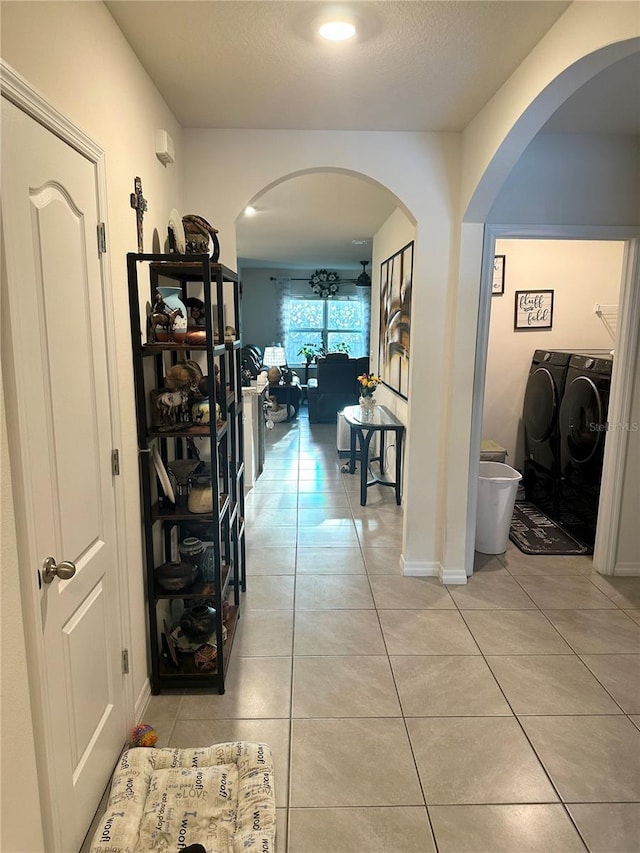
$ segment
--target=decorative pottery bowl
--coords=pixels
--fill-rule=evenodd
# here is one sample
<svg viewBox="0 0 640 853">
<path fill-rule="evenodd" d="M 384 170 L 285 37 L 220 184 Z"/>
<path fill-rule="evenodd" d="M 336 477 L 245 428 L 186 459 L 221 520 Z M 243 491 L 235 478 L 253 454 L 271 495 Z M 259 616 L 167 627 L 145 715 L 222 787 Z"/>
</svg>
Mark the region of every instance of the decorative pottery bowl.
<svg viewBox="0 0 640 853">
<path fill-rule="evenodd" d="M 202 541 L 196 537 L 185 537 L 179 545 L 179 551 L 182 561 L 195 566 L 199 569 L 204 557 L 205 547 Z"/>
<path fill-rule="evenodd" d="M 215 644 L 208 643 L 201 646 L 194 654 L 194 663 L 197 669 L 204 671 L 211 671 L 217 669 L 217 648 Z"/>
<path fill-rule="evenodd" d="M 155 569 L 155 577 L 158 584 L 165 590 L 171 592 L 179 591 L 190 585 L 196 578 L 198 571 L 198 567 L 186 562 L 168 562 L 161 565 Z"/>
<path fill-rule="evenodd" d="M 207 339 L 206 330 L 202 329 L 191 329 L 187 332 L 184 343 L 192 345 L 206 345 Z"/>
<path fill-rule="evenodd" d="M 185 530 L 191 536 L 207 541 L 212 541 L 217 534 L 217 527 L 209 520 L 205 521 L 196 519 L 190 520 L 185 522 Z"/>
<path fill-rule="evenodd" d="M 180 619 L 180 628 L 183 634 L 192 642 L 206 642 L 216 628 L 216 610 L 211 606 L 204 604 L 198 604 L 188 610 L 184 611 Z"/>
</svg>

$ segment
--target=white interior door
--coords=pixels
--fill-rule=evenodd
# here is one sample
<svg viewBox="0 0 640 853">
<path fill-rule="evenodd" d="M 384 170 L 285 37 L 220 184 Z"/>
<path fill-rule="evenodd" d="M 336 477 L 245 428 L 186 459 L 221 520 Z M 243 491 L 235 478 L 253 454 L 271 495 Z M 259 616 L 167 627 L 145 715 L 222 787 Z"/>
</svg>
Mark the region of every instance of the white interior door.
<svg viewBox="0 0 640 853">
<path fill-rule="evenodd" d="M 98 206 L 96 169 L 93 163 L 3 98 L 2 103 L 2 215 L 11 339 L 3 342 L 3 353 L 12 352 L 13 411 L 8 411 L 15 488 L 24 514 L 19 534 L 20 568 L 34 585 L 36 650 L 32 680 L 37 679 L 47 767 L 41 785 L 41 801 L 50 803 L 51 842 L 59 851 L 78 851 L 124 742 L 126 727 L 121 661 L 115 500 L 111 463 L 111 430 L 102 279 L 96 236 Z M 65 580 L 56 575 L 50 583 L 38 582 L 45 559 L 75 564 L 75 575 Z"/>
</svg>

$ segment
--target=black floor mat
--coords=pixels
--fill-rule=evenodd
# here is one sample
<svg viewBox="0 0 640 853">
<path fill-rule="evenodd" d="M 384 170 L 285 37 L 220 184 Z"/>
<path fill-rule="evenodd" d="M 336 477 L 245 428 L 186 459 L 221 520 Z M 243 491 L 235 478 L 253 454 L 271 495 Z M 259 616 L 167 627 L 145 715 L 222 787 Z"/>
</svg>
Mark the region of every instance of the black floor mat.
<svg viewBox="0 0 640 853">
<path fill-rule="evenodd" d="M 580 542 L 532 504 L 526 501 L 515 503 L 513 516 L 510 528 L 510 539 L 523 553 L 535 555 L 583 555 L 592 553 L 592 549 Z"/>
</svg>

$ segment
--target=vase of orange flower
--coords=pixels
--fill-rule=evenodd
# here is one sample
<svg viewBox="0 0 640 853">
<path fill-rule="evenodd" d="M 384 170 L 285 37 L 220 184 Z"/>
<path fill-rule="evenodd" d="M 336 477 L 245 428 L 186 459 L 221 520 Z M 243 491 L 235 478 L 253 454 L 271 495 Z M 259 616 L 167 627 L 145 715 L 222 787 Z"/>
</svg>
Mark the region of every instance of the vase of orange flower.
<svg viewBox="0 0 640 853">
<path fill-rule="evenodd" d="M 376 387 L 381 383 L 381 379 L 376 374 L 370 373 L 365 373 L 357 377 L 360 385 L 360 393 L 359 402 L 363 417 L 370 417 L 373 410 L 376 404 L 376 400 L 374 394 Z"/>
</svg>

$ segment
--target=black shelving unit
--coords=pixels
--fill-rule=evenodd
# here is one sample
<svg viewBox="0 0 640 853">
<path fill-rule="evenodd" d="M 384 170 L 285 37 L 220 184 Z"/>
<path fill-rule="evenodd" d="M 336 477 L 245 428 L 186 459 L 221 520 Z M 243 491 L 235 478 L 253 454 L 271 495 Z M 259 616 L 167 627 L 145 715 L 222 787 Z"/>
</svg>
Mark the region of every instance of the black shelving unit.
<svg viewBox="0 0 640 853">
<path fill-rule="evenodd" d="M 205 255 L 127 254 L 127 264 L 140 472 L 152 693 L 158 693 L 162 688 L 192 687 L 215 688 L 223 694 L 236 625 L 240 615 L 241 591 L 246 590 L 244 498 L 244 449 L 240 360 L 241 342 L 240 289 L 236 273 Z M 194 423 L 187 407 L 178 423 L 158 425 L 152 411 L 151 390 L 164 390 L 167 371 L 180 362 L 195 360 L 209 380 L 210 424 Z M 148 320 L 159 285 L 178 286 L 184 301 L 193 296 L 204 302 L 204 323 L 195 342 L 152 341 L 148 332 Z M 212 511 L 195 513 L 176 499 L 173 503 L 165 493 L 151 457 L 154 442 L 166 469 L 175 460 L 198 459 L 202 453 L 210 459 L 208 475 L 212 498 Z M 195 535 L 208 543 L 207 577 L 199 574 L 189 586 L 170 593 L 157 582 L 157 569 L 163 564 L 178 560 L 178 545 L 185 537 Z M 180 612 L 204 604 L 215 609 L 215 629 L 204 644 L 212 659 L 206 663 L 174 641 Z M 225 338 L 225 326 L 232 326 L 236 333 Z M 214 381 L 217 367 L 219 384 Z"/>
</svg>

